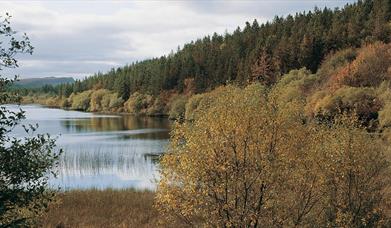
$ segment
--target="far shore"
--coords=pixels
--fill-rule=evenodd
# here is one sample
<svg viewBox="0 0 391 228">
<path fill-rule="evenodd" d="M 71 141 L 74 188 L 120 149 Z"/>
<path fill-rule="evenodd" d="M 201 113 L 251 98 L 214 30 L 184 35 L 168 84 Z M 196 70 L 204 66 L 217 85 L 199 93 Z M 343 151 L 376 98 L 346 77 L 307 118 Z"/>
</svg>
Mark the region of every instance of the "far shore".
<svg viewBox="0 0 391 228">
<path fill-rule="evenodd" d="M 137 114 L 125 112 L 121 112 L 101 111 L 95 111 L 95 112 L 78 109 L 67 108 L 58 106 L 53 106 L 44 104 L 36 103 L 21 103 L 17 105 L 39 105 L 43 107 L 56 109 L 60 109 L 70 111 L 75 111 L 89 113 L 105 115 L 113 115 L 130 116 L 149 117 L 163 118 L 167 118 L 170 116 L 167 114 L 147 114 L 141 113 L 143 114 Z"/>
</svg>

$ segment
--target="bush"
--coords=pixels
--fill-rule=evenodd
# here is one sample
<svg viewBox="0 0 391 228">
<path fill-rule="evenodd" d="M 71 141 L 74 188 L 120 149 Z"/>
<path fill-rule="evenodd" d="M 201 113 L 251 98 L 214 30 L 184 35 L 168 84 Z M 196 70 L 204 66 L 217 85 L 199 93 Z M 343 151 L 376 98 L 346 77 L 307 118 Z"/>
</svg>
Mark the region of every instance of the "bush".
<svg viewBox="0 0 391 228">
<path fill-rule="evenodd" d="M 50 97 L 46 99 L 45 104 L 46 105 L 50 107 L 60 107 L 61 101 L 61 99 L 57 97 Z"/>
<path fill-rule="evenodd" d="M 386 103 L 384 107 L 379 113 L 379 118 L 380 126 L 383 127 L 391 127 L 391 102 L 387 103 Z"/>
<path fill-rule="evenodd" d="M 63 98 L 60 103 L 60 107 L 63 108 L 69 108 L 71 105 L 68 99 L 67 98 Z"/>
<path fill-rule="evenodd" d="M 188 102 L 186 103 L 185 110 L 185 119 L 188 120 L 194 120 L 196 117 L 196 113 L 203 98 L 204 98 L 208 95 L 204 94 L 198 94 L 189 98 Z"/>
<path fill-rule="evenodd" d="M 153 99 L 151 95 L 143 94 L 142 94 L 138 92 L 134 92 L 125 103 L 124 106 L 125 110 L 130 113 L 135 114 L 146 114 L 147 112 L 148 106 L 149 108 L 152 104 Z"/>
<path fill-rule="evenodd" d="M 31 104 L 35 103 L 34 98 L 33 96 L 26 96 L 22 97 L 21 103 L 24 104 Z"/>
<path fill-rule="evenodd" d="M 359 54 L 355 61 L 352 63 L 353 73 L 352 75 L 344 80 L 344 84 L 352 86 L 376 86 L 380 85 L 383 81 L 391 79 L 391 75 L 389 74 L 388 70 L 391 66 L 391 44 L 376 43 L 367 46 L 360 50 Z"/>
<path fill-rule="evenodd" d="M 110 96 L 110 92 L 108 90 L 104 89 L 98 89 L 100 90 L 93 91 L 91 95 L 90 106 L 89 111 L 93 112 L 102 111 L 106 111 L 108 110 L 109 102 L 107 102 L 107 98 L 104 101 L 103 98 L 105 97 L 109 97 Z"/>
<path fill-rule="evenodd" d="M 386 171 L 387 163 L 383 154 L 384 148 L 380 140 L 353 126 L 356 122 L 354 118 L 351 122 L 347 116 L 338 117 L 333 125 L 324 126 L 309 122 L 302 124 L 302 106 L 294 101 L 283 104 L 276 102 L 277 91 L 267 92 L 256 84 L 243 89 L 232 86 L 220 88 L 218 93 L 214 94 L 213 105 L 206 109 L 194 122 L 185 122 L 175 126 L 168 150 L 163 157 L 161 163 L 161 177 L 157 191 L 157 206 L 164 219 L 179 221 L 194 227 L 312 227 L 344 227 L 381 226 L 387 216 L 383 211 L 388 206 L 383 197 L 384 191 L 390 184 Z"/>
<path fill-rule="evenodd" d="M 110 99 L 109 106 L 108 106 L 111 110 L 115 110 L 122 107 L 124 103 L 124 99 L 123 101 L 122 97 L 118 97 L 118 94 L 116 93 L 110 95 Z"/>
<path fill-rule="evenodd" d="M 306 98 L 309 92 L 314 89 L 314 86 L 320 78 L 316 76 L 318 75 L 311 74 L 311 72 L 304 68 L 298 70 L 292 70 L 287 74 L 283 75 L 280 81 L 276 84 L 275 89 L 279 91 L 277 96 L 281 103 L 285 103 L 290 101 L 299 99 L 305 101 Z"/>
<path fill-rule="evenodd" d="M 325 59 L 321 65 L 317 73 L 322 80 L 329 80 L 333 74 L 340 69 L 348 64 L 349 64 L 356 59 L 357 55 L 357 50 L 350 48 L 333 53 L 329 54 Z"/>
<path fill-rule="evenodd" d="M 160 97 L 156 97 L 154 100 L 153 104 L 148 108 L 147 113 L 149 115 L 155 116 L 164 115 L 165 105 Z"/>
<path fill-rule="evenodd" d="M 226 93 L 228 89 L 229 90 L 233 88 L 230 86 L 221 86 L 212 91 L 207 93 L 199 94 L 192 96 L 188 101 L 185 107 L 185 118 L 186 120 L 190 120 L 192 121 L 199 118 L 205 111 L 206 110 L 213 106 L 216 101 L 216 99 Z M 248 88 L 260 89 L 258 90 L 262 91 L 264 90 L 264 85 L 263 87 L 260 83 L 254 83 L 248 86 Z"/>
<path fill-rule="evenodd" d="M 313 95 L 312 100 L 309 104 L 312 108 L 314 115 L 315 116 L 328 119 L 332 118 L 338 114 L 345 112 L 357 115 L 361 120 L 368 121 L 378 118 L 378 111 L 382 108 L 382 103 L 377 97 L 374 89 L 368 88 L 342 87 L 336 91 L 332 94 L 326 95 L 326 93 L 317 93 Z M 322 94 L 326 96 L 323 97 L 319 96 Z"/>
<path fill-rule="evenodd" d="M 89 110 L 90 106 L 91 95 L 93 91 L 89 90 L 88 90 L 81 93 L 71 95 L 71 108 L 75 110 L 78 110 L 85 111 Z"/>
<path fill-rule="evenodd" d="M 169 118 L 172 119 L 180 120 L 184 119 L 185 115 L 187 99 L 185 96 L 179 96 L 175 98 L 171 104 L 171 107 L 169 113 Z"/>
<path fill-rule="evenodd" d="M 370 87 L 379 86 L 383 81 L 391 79 L 390 71 L 388 70 L 391 66 L 391 44 L 375 43 L 376 44 L 371 44 L 360 49 L 359 49 L 357 58 L 353 62 L 349 63 L 342 67 L 334 73 L 330 79 L 329 85 L 334 88 L 338 88 L 344 85 L 355 87 Z"/>
</svg>

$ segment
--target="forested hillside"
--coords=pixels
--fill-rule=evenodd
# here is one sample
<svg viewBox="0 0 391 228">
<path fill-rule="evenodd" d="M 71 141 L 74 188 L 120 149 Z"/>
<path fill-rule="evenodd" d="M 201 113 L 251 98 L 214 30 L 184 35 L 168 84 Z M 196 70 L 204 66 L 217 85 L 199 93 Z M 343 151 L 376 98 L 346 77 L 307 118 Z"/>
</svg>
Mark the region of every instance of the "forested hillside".
<svg viewBox="0 0 391 228">
<path fill-rule="evenodd" d="M 254 81 L 258 81 L 269 86 L 284 78 L 291 70 L 304 68 L 308 70 L 308 74 L 316 75 L 317 84 L 308 85 L 307 94 L 309 101 L 317 105 L 308 110 L 308 115 L 325 117 L 339 105 L 354 96 L 375 97 L 372 91 L 389 77 L 388 64 L 389 52 L 383 50 L 390 39 L 391 0 L 366 0 L 347 5 L 342 9 L 315 8 L 314 11 L 298 13 L 284 17 L 275 17 L 273 21 L 262 24 L 255 21 L 235 30 L 232 34 L 214 34 L 189 43 L 169 55 L 130 64 L 103 74 L 99 73 L 83 80 L 54 87 L 45 87 L 44 90 L 23 91 L 23 96 L 33 92 L 25 102 L 38 102 L 50 105 L 89 111 L 118 112 L 153 115 L 169 115 L 173 118 L 184 118 L 189 98 L 194 95 L 210 91 L 219 86 L 229 84 L 244 86 Z M 380 101 L 375 104 L 367 104 L 371 109 L 363 108 L 368 113 L 366 118 L 377 119 L 378 113 L 383 107 Z M 381 75 L 375 75 L 376 70 L 371 69 L 373 64 L 379 64 Z M 333 95 L 345 98 L 340 102 L 332 99 Z M 349 86 L 356 89 L 346 89 L 345 86 Z M 368 92 L 372 95 L 361 95 Z M 371 77 L 378 77 L 375 81 Z"/>
<path fill-rule="evenodd" d="M 247 22 L 244 28 L 238 28 L 231 34 L 208 36 L 185 45 L 174 54 L 157 58 L 134 63 L 111 71 L 104 74 L 98 74 L 75 84 L 71 91 L 78 92 L 95 88 L 104 88 L 118 92 L 123 99 L 127 99 L 132 92 L 141 91 L 157 95 L 163 90 L 169 90 L 173 89 L 183 92 L 186 79 L 194 81 L 195 91 L 198 93 L 229 82 L 245 84 L 254 72 L 252 69 L 257 60 L 263 60 L 270 65 L 270 73 L 279 75 L 287 72 L 292 69 L 298 69 L 304 67 L 315 72 L 326 54 L 339 49 L 350 47 L 358 47 L 365 43 L 380 40 L 385 42 L 389 41 L 389 22 L 391 15 L 391 3 L 387 0 L 376 0 L 374 1 L 360 1 L 356 4 L 348 5 L 342 9 L 315 9 L 309 12 L 304 12 L 284 17 L 277 17 L 271 22 L 259 25 L 257 21 L 251 23 Z M 69 91 L 60 91 L 62 95 L 69 96 Z"/>
</svg>

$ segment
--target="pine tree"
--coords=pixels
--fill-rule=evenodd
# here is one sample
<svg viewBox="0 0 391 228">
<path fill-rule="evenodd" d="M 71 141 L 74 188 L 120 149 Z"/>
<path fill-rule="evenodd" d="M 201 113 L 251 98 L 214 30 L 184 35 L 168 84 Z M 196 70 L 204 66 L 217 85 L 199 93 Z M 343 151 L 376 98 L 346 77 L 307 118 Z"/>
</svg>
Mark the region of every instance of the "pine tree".
<svg viewBox="0 0 391 228">
<path fill-rule="evenodd" d="M 254 65 L 252 66 L 251 71 L 251 75 L 250 82 L 258 81 L 262 83 L 262 84 L 269 85 L 273 84 L 276 80 L 275 74 L 274 74 L 270 58 L 266 51 L 262 51 Z"/>
</svg>

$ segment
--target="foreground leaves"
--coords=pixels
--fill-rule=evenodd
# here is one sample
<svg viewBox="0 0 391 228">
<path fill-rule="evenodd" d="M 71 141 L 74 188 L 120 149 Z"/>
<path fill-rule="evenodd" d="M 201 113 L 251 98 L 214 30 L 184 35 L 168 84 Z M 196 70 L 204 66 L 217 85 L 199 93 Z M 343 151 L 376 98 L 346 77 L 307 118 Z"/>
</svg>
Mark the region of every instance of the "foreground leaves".
<svg viewBox="0 0 391 228">
<path fill-rule="evenodd" d="M 244 89 L 229 86 L 220 88 L 210 94 L 214 103 L 202 111 L 198 110 L 198 117 L 192 122 L 186 122 L 175 127 L 168 153 L 163 157 L 161 165 L 161 179 L 157 193 L 157 207 L 168 221 L 180 221 L 184 224 L 196 226 L 241 227 L 325 226 L 352 227 L 371 227 L 386 224 L 384 190 L 389 184 L 386 172 L 388 165 L 383 154 L 384 148 L 377 136 L 369 134 L 359 128 L 357 118 L 342 115 L 331 124 L 325 125 L 312 123 L 303 117 L 304 102 L 299 99 L 284 100 L 277 87 L 269 91 L 259 84 L 253 84 Z"/>
</svg>

